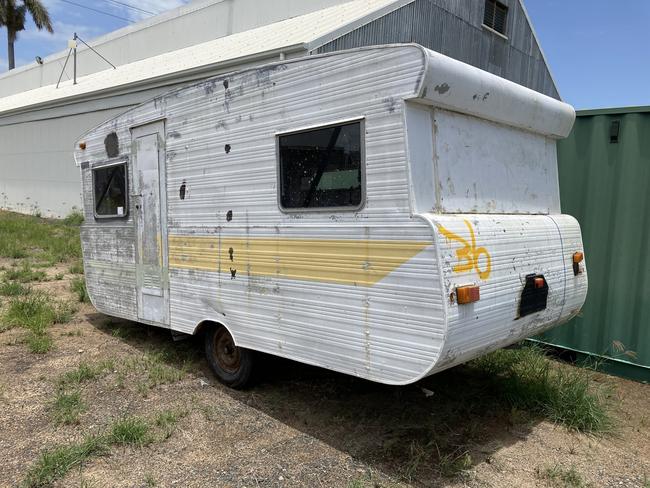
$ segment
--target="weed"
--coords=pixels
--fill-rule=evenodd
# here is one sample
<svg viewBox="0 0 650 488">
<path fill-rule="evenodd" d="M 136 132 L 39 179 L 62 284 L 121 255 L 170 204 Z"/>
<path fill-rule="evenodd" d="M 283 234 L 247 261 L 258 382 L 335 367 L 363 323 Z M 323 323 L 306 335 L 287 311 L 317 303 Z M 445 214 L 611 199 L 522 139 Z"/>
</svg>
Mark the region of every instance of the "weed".
<svg viewBox="0 0 650 488">
<path fill-rule="evenodd" d="M 577 471 L 573 465 L 568 469 L 562 467 L 557 464 L 551 467 L 547 467 L 542 470 L 537 469 L 539 478 L 549 481 L 554 487 L 563 488 L 580 488 L 585 486 L 585 482 L 583 480 L 581 475 Z"/>
<path fill-rule="evenodd" d="M 39 270 L 33 270 L 30 264 L 25 261 L 20 268 L 14 268 L 5 272 L 5 279 L 11 281 L 17 281 L 21 283 L 25 283 L 37 281 L 41 281 L 45 280 L 46 276 L 46 272 Z"/>
<path fill-rule="evenodd" d="M 347 488 L 363 488 L 366 486 L 365 481 L 363 478 L 357 478 L 353 480 L 352 480 L 348 483 Z"/>
<path fill-rule="evenodd" d="M 50 485 L 55 481 L 65 476 L 69 470 L 76 466 L 80 465 L 91 456 L 101 454 L 107 450 L 107 446 L 105 438 L 101 436 L 88 436 L 82 442 L 59 446 L 43 452 L 29 470 L 23 485 L 29 488 L 41 487 Z"/>
<path fill-rule="evenodd" d="M 85 281 L 82 277 L 75 277 L 71 280 L 70 287 L 71 291 L 76 294 L 79 302 L 86 303 L 90 301 L 87 293 Z"/>
<path fill-rule="evenodd" d="M 58 273 L 54 275 L 54 280 L 59 281 L 61 281 L 64 277 L 64 273 Z"/>
<path fill-rule="evenodd" d="M 71 385 L 76 385 L 99 378 L 104 372 L 113 370 L 114 366 L 114 362 L 111 360 L 107 360 L 91 364 L 82 361 L 77 368 L 71 371 L 69 371 L 60 376 L 57 382 L 60 387 L 63 387 Z"/>
<path fill-rule="evenodd" d="M 8 326 L 21 326 L 36 331 L 44 331 L 46 327 L 50 325 L 54 322 L 55 312 L 47 295 L 43 293 L 34 293 L 25 297 L 16 297 L 11 300 L 3 317 L 3 323 Z"/>
<path fill-rule="evenodd" d="M 150 427 L 147 421 L 139 417 L 131 416 L 133 417 L 126 417 L 114 423 L 111 429 L 111 440 L 114 444 L 121 445 L 132 445 L 143 446 L 149 444 L 152 440 L 150 433 Z"/>
<path fill-rule="evenodd" d="M 76 208 L 73 208 L 71 211 L 62 221 L 65 225 L 74 226 L 80 226 L 84 221 L 84 216 L 82 212 Z"/>
<path fill-rule="evenodd" d="M 439 455 L 438 469 L 439 469 L 441 475 L 445 477 L 455 477 L 465 473 L 472 467 L 472 459 L 470 454 L 466 451 L 454 452 L 443 455 Z"/>
<path fill-rule="evenodd" d="M 469 367 L 474 368 L 485 375 L 485 379 L 491 383 L 491 389 L 505 400 L 511 407 L 545 417 L 572 430 L 595 433 L 610 431 L 614 425 L 608 410 L 609 392 L 601 386 L 596 388 L 592 380 L 593 371 L 587 369 L 554 364 L 546 358 L 544 351 L 536 346 L 528 346 L 518 349 L 499 350 L 471 362 Z"/>
<path fill-rule="evenodd" d="M 179 415 L 175 411 L 169 410 L 160 411 L 156 416 L 155 420 L 155 424 L 160 427 L 165 428 L 175 425 L 178 421 Z"/>
<path fill-rule="evenodd" d="M 74 315 L 77 311 L 77 307 L 73 304 L 69 302 L 60 302 L 55 306 L 54 311 L 54 324 L 65 324 L 71 321 Z"/>
<path fill-rule="evenodd" d="M 28 332 L 26 339 L 27 344 L 31 352 L 37 354 L 42 354 L 46 353 L 52 349 L 53 345 L 53 341 L 51 337 L 47 332 L 43 331 L 34 331 L 32 330 Z"/>
<path fill-rule="evenodd" d="M 70 266 L 68 270 L 71 274 L 84 274 L 84 270 L 83 263 L 78 260 L 73 262 Z"/>
<path fill-rule="evenodd" d="M 148 352 L 141 356 L 128 360 L 124 365 L 126 370 L 137 372 L 146 372 L 147 376 L 147 382 L 143 382 L 138 385 L 138 390 L 142 395 L 146 395 L 151 387 L 172 383 L 182 380 L 186 373 L 188 368 L 187 363 L 179 368 L 174 366 L 171 366 L 165 363 L 169 358 L 169 353 L 165 351 L 158 351 L 156 352 Z"/>
<path fill-rule="evenodd" d="M 11 281 L 7 282 L 0 283 L 0 295 L 7 296 L 23 296 L 29 294 L 31 290 L 30 288 L 21 283 Z"/>
<path fill-rule="evenodd" d="M 81 249 L 79 235 L 78 217 L 64 221 L 49 219 L 45 219 L 8 212 L 0 212 L 0 256 L 17 259 L 31 256 L 36 259 L 41 259 L 51 263 L 68 261 L 81 256 Z"/>
<path fill-rule="evenodd" d="M 163 430 L 164 435 L 164 439 L 169 438 L 173 432 L 175 426 L 178 422 L 180 418 L 186 416 L 189 412 L 186 410 L 163 410 L 156 415 L 155 420 L 155 425 Z"/>
<path fill-rule="evenodd" d="M 154 487 L 158 484 L 157 483 L 155 479 L 152 474 L 147 473 L 145 476 L 145 485 L 148 487 Z"/>
<path fill-rule="evenodd" d="M 82 401 L 80 393 L 76 391 L 67 394 L 59 389 L 51 408 L 51 414 L 53 422 L 57 425 L 65 425 L 78 424 L 80 414 L 86 411 L 86 404 Z"/>
</svg>

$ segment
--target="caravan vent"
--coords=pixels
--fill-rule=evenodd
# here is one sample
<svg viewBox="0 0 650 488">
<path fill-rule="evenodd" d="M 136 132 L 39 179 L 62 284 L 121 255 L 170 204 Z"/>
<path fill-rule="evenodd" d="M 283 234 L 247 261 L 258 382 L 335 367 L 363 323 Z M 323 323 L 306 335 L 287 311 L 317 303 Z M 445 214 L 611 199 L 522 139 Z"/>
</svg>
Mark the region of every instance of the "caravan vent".
<svg viewBox="0 0 650 488">
<path fill-rule="evenodd" d="M 501 3 L 495 0 L 486 0 L 485 4 L 484 21 L 484 25 L 504 35 L 506 34 L 506 24 L 508 7 Z"/>
</svg>

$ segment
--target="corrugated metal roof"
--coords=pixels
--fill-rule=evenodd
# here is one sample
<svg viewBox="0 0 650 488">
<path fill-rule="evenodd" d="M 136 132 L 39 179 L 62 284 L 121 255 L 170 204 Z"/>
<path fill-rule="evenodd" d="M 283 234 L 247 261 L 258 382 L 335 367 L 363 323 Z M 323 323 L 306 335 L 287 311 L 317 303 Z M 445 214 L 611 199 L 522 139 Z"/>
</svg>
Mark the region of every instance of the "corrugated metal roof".
<svg viewBox="0 0 650 488">
<path fill-rule="evenodd" d="M 189 72 L 203 67 L 214 66 L 267 53 L 299 49 L 310 50 L 342 34 L 408 3 L 413 0 L 357 0 L 247 31 L 160 55 L 79 78 L 76 86 L 70 81 L 62 82 L 57 90 L 55 84 L 0 99 L 0 114 L 6 114 L 64 101 L 71 101 L 93 94 L 131 86 Z"/>
<path fill-rule="evenodd" d="M 627 107 L 616 107 L 595 109 L 591 109 L 579 110 L 575 113 L 580 116 L 612 115 L 620 114 L 641 113 L 650 112 L 650 106 L 629 106 Z"/>
</svg>

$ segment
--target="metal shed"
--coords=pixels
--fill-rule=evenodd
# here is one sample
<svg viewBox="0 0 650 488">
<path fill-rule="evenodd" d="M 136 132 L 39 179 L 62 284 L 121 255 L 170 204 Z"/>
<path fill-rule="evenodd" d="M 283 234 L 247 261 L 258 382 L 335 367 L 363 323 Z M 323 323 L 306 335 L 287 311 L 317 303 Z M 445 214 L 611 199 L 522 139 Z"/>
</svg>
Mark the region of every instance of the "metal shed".
<svg viewBox="0 0 650 488">
<path fill-rule="evenodd" d="M 545 342 L 585 354 L 605 358 L 604 368 L 613 373 L 639 380 L 650 381 L 650 293 L 647 289 L 650 285 L 650 194 L 650 106 L 579 111 L 570 137 L 558 142 L 558 158 L 562 211 L 578 218 L 582 228 L 586 259 L 590 271 L 589 292 L 582 314 L 567 324 L 546 333 L 540 338 Z"/>
</svg>

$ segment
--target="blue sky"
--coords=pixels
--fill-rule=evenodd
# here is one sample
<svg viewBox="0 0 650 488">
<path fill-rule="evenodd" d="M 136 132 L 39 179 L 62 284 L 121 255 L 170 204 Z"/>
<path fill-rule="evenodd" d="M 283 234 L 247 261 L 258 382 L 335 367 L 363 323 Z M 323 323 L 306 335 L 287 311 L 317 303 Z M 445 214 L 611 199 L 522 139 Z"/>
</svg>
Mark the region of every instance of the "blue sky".
<svg viewBox="0 0 650 488">
<path fill-rule="evenodd" d="M 579 109 L 635 105 L 650 105 L 650 65 L 646 48 L 650 45 L 650 0 L 627 0 L 614 2 L 610 0 L 524 0 L 563 99 Z M 142 10 L 157 13 L 188 2 L 188 0 L 68 0 L 75 3 L 106 12 L 117 17 L 105 15 L 72 5 L 64 0 L 42 0 L 49 8 L 54 20 L 55 35 L 37 31 L 31 23 L 26 31 L 20 33 L 16 47 L 17 67 L 32 61 L 37 54 L 42 57 L 66 48 L 66 42 L 76 30 L 85 41 L 151 15 Z M 0 72 L 6 70 L 6 30 L 0 31 Z M 124 3 L 137 8 L 127 8 Z"/>
<path fill-rule="evenodd" d="M 650 45 L 650 0 L 524 0 L 525 4 L 546 56 L 562 97 L 578 109 L 627 106 L 650 105 L 650 58 L 648 52 Z"/>
<path fill-rule="evenodd" d="M 120 28 L 149 16 L 153 13 L 159 13 L 189 2 L 186 0 L 69 0 L 70 4 L 63 0 L 41 0 L 48 8 L 53 20 L 55 33 L 53 35 L 36 29 L 30 19 L 26 30 L 20 33 L 16 47 L 16 66 L 18 67 L 34 61 L 35 56 L 45 57 L 49 54 L 67 49 L 67 40 L 72 38 L 74 32 L 78 33 L 81 38 L 87 41 L 93 38 Z M 7 67 L 6 56 L 6 31 L 3 27 L 0 31 L 0 73 L 6 71 Z M 90 10 L 82 7 L 88 7 L 97 11 Z M 123 4 L 132 5 L 132 9 Z"/>
</svg>

